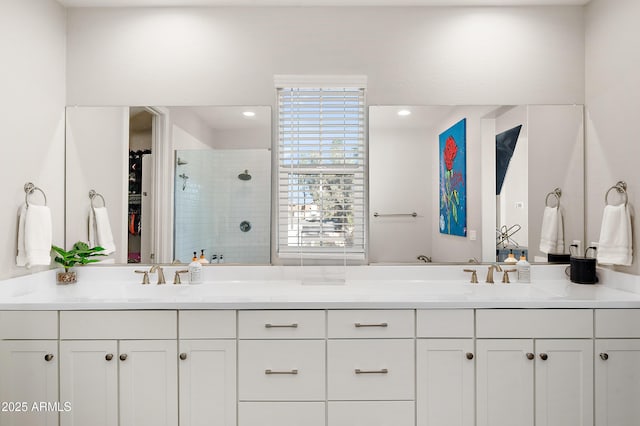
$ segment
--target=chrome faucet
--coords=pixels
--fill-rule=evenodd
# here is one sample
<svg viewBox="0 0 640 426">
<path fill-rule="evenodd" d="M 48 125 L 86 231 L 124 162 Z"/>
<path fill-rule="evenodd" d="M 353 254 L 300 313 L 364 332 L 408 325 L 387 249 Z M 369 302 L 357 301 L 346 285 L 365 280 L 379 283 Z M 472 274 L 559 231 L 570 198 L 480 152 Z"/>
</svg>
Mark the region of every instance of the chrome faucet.
<svg viewBox="0 0 640 426">
<path fill-rule="evenodd" d="M 431 263 L 432 261 L 431 257 L 429 257 L 425 255 L 418 255 L 417 257 L 417 261 L 418 260 L 425 263 Z"/>
<path fill-rule="evenodd" d="M 493 284 L 494 283 L 493 274 L 494 270 L 500 272 L 502 272 L 502 267 L 498 264 L 492 264 L 490 265 L 489 266 L 487 276 L 485 282 L 489 284 Z"/>
<path fill-rule="evenodd" d="M 156 273 L 157 271 L 158 277 L 157 283 L 158 285 L 162 284 L 166 284 L 166 282 L 163 270 L 161 266 L 159 265 L 153 265 L 150 270 L 149 272 L 152 273 Z"/>
</svg>

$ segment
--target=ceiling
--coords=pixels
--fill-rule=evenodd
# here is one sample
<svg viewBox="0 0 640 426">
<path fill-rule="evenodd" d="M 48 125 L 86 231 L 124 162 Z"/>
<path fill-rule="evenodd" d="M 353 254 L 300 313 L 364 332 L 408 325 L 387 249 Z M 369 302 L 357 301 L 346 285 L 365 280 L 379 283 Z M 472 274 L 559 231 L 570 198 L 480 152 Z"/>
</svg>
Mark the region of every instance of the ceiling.
<svg viewBox="0 0 640 426">
<path fill-rule="evenodd" d="M 58 0 L 63 6 L 70 7 L 181 7 L 204 6 L 291 6 L 303 7 L 307 6 L 311 7 L 320 6 L 536 6 L 553 6 L 568 5 L 579 6 L 587 4 L 591 0 Z"/>
</svg>

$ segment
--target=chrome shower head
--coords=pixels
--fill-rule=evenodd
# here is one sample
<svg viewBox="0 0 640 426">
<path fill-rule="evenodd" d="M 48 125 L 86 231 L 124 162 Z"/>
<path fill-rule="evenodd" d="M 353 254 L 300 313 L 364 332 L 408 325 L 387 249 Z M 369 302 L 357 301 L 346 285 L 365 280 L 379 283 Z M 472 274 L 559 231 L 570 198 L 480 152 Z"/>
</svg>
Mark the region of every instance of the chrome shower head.
<svg viewBox="0 0 640 426">
<path fill-rule="evenodd" d="M 177 159 L 177 165 L 179 166 L 188 164 L 188 162 L 184 160 L 182 160 L 179 156 Z"/>
<path fill-rule="evenodd" d="M 245 170 L 244 172 L 238 175 L 238 178 L 241 180 L 246 181 L 251 180 L 252 176 L 248 173 L 248 170 Z"/>
</svg>

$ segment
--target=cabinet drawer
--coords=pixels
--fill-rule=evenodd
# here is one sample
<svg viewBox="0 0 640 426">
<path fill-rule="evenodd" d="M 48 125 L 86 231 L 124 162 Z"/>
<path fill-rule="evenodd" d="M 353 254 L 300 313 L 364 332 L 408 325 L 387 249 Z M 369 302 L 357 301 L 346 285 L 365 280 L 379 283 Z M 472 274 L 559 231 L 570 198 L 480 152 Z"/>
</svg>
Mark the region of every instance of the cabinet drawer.
<svg viewBox="0 0 640 426">
<path fill-rule="evenodd" d="M 481 338 L 591 338 L 593 334 L 593 311 L 586 309 L 501 309 L 497 310 L 476 310 L 476 337 Z"/>
<path fill-rule="evenodd" d="M 333 310 L 328 312 L 328 334 L 329 338 L 410 338 L 414 337 L 414 310 Z"/>
<path fill-rule="evenodd" d="M 34 339 L 58 339 L 58 311 L 0 311 L 0 339 L 19 339 L 23 340 Z"/>
<path fill-rule="evenodd" d="M 227 310 L 216 311 L 208 310 L 199 311 L 193 310 L 187 310 L 185 311 L 179 311 L 179 335 L 181 339 L 232 339 L 236 337 L 236 318 L 235 311 Z"/>
<path fill-rule="evenodd" d="M 333 340 L 328 342 L 328 396 L 330 400 L 414 400 L 415 367 L 414 341 L 407 339 L 364 339 L 362 340 Z"/>
<path fill-rule="evenodd" d="M 418 310 L 416 316 L 417 337 L 442 338 L 465 338 L 474 336 L 474 313 L 472 309 L 466 310 Z"/>
<path fill-rule="evenodd" d="M 595 337 L 600 338 L 640 338 L 640 309 L 595 309 Z"/>
<path fill-rule="evenodd" d="M 415 426 L 414 415 L 414 402 L 410 401 L 405 401 L 347 402 L 339 402 L 333 401 L 328 403 L 328 424 L 331 426 Z"/>
<path fill-rule="evenodd" d="M 325 402 L 241 402 L 239 405 L 239 426 L 325 426 Z"/>
<path fill-rule="evenodd" d="M 247 340 L 239 342 L 238 357 L 238 372 L 239 400 L 272 401 L 281 400 L 296 401 L 325 400 L 325 340 Z"/>
<path fill-rule="evenodd" d="M 60 339 L 90 339 L 94 340 L 111 339 L 177 339 L 177 313 L 173 311 L 61 311 L 60 316 Z"/>
<path fill-rule="evenodd" d="M 238 330 L 239 338 L 244 339 L 258 339 L 325 338 L 325 311 L 315 310 L 306 311 L 298 310 L 274 310 L 272 311 L 240 311 L 238 314 Z"/>
</svg>

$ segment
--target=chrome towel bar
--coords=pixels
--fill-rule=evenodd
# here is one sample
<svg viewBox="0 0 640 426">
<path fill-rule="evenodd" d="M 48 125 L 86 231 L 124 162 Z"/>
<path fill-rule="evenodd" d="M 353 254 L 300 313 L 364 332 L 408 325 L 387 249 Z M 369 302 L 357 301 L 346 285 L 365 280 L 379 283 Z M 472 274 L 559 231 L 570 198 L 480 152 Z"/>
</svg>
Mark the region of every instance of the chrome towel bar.
<svg viewBox="0 0 640 426">
<path fill-rule="evenodd" d="M 391 217 L 406 216 L 417 217 L 417 213 L 416 212 L 408 213 L 397 213 L 383 214 L 376 212 L 372 215 L 375 217 Z"/>
</svg>

